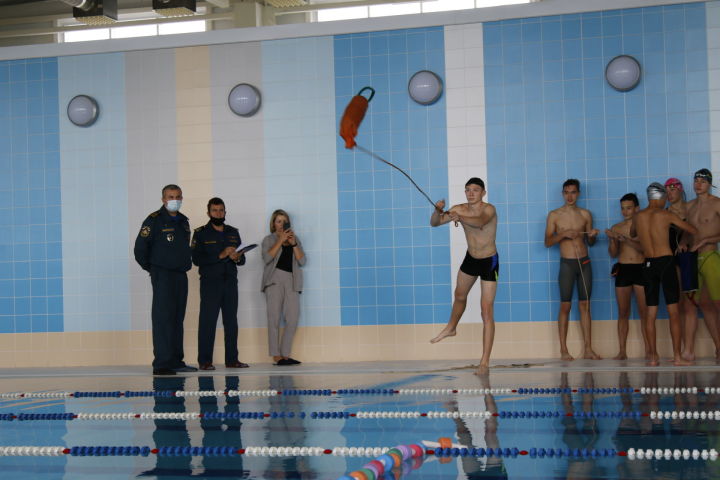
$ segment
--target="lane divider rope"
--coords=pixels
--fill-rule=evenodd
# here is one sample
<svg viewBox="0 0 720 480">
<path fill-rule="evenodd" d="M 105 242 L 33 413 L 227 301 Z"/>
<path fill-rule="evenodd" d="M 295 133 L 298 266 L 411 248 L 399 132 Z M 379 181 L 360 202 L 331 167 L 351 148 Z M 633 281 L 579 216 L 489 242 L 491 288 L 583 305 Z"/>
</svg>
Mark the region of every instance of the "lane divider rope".
<svg viewBox="0 0 720 480">
<path fill-rule="evenodd" d="M 497 417 L 505 419 L 548 418 L 573 417 L 578 418 L 632 418 L 649 417 L 653 419 L 695 419 L 720 421 L 720 410 L 714 411 L 652 411 L 648 413 L 637 411 L 576 411 L 572 412 L 558 411 L 503 411 L 498 412 L 484 411 L 429 411 L 425 412 L 415 411 L 368 411 L 346 412 L 331 411 L 321 412 L 314 411 L 309 413 L 288 411 L 272 412 L 148 412 L 141 413 L 124 412 L 74 413 L 70 412 L 58 413 L 10 413 L 0 414 L 0 421 L 37 421 L 108 420 L 167 420 L 258 419 L 258 420 L 279 418 L 344 419 L 417 419 L 421 418 L 436 419 L 440 418 L 471 419 Z"/>
<path fill-rule="evenodd" d="M 281 395 L 292 396 L 369 395 L 484 395 L 518 394 L 523 395 L 545 395 L 579 393 L 610 394 L 634 393 L 643 395 L 666 394 L 720 394 L 720 387 L 643 387 L 639 388 L 625 387 L 582 387 L 578 388 L 560 387 L 521 387 L 519 388 L 491 388 L 469 389 L 433 388 L 385 389 L 379 388 L 357 389 L 291 389 L 281 390 L 265 389 L 243 390 L 177 391 L 170 390 L 148 391 L 126 391 L 26 392 L 0 393 L 0 399 L 7 400 L 29 398 L 93 398 L 180 397 L 269 397 Z"/>
</svg>

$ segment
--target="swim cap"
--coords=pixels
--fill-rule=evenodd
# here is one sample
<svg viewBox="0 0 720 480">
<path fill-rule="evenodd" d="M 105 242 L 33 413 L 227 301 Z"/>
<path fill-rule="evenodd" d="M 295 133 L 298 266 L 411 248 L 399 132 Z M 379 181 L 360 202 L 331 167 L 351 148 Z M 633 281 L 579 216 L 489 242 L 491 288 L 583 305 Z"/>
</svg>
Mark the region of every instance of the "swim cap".
<svg viewBox="0 0 720 480">
<path fill-rule="evenodd" d="M 694 176 L 695 180 L 696 178 L 700 178 L 705 179 L 708 183 L 712 184 L 712 178 L 713 180 L 712 172 L 706 168 L 704 168 L 695 172 Z"/>
<path fill-rule="evenodd" d="M 667 180 L 666 181 L 664 185 L 666 187 L 674 186 L 677 190 L 683 191 L 683 186 L 682 182 L 678 179 L 674 177 L 672 177 Z"/>
<path fill-rule="evenodd" d="M 659 200 L 665 198 L 666 194 L 665 189 L 663 185 L 657 182 L 652 182 L 647 188 L 647 194 L 648 200 Z"/>
</svg>

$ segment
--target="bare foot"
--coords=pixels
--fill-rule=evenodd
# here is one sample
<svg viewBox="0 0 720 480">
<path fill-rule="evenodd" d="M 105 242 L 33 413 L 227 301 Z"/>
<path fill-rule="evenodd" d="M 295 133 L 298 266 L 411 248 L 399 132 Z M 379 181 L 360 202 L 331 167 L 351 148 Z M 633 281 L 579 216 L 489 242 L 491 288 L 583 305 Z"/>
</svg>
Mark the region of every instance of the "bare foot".
<svg viewBox="0 0 720 480">
<path fill-rule="evenodd" d="M 478 367 L 476 371 L 475 370 L 474 375 L 487 375 L 489 372 L 489 368 L 490 368 L 488 364 L 483 364 L 481 363 Z"/>
<path fill-rule="evenodd" d="M 454 330 L 449 330 L 443 329 L 436 337 L 430 340 L 430 343 L 434 344 L 439 342 L 445 338 L 447 337 L 451 337 L 456 335 L 456 331 Z"/>
<path fill-rule="evenodd" d="M 694 364 L 694 362 L 693 361 L 685 360 L 682 356 L 676 357 L 674 358 L 673 363 L 676 366 L 689 366 Z"/>
<path fill-rule="evenodd" d="M 647 364 L 650 366 L 658 366 L 659 364 L 659 356 L 657 355 L 649 355 L 647 358 Z"/>
<path fill-rule="evenodd" d="M 618 360 L 626 360 L 627 358 L 627 357 L 626 353 L 622 352 L 618 353 L 614 358 L 613 356 L 613 359 Z"/>
<path fill-rule="evenodd" d="M 566 361 L 572 361 L 575 359 L 568 353 L 570 352 L 566 352 L 562 353 L 561 351 L 561 360 Z"/>
<path fill-rule="evenodd" d="M 583 357 L 584 359 L 601 360 L 602 358 L 598 355 L 591 349 L 589 349 L 584 351 Z"/>
<path fill-rule="evenodd" d="M 682 359 L 683 359 L 690 362 L 694 362 L 695 358 L 696 358 L 694 353 L 684 352 L 681 355 Z"/>
</svg>

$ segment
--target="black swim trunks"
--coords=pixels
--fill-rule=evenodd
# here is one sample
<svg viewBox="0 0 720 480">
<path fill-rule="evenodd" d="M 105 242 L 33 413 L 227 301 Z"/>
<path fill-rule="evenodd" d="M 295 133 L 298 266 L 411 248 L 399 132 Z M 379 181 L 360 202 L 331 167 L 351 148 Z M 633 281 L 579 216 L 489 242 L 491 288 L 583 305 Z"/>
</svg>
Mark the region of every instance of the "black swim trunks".
<svg viewBox="0 0 720 480">
<path fill-rule="evenodd" d="M 615 287 L 626 287 L 635 285 L 644 286 L 645 282 L 644 275 L 642 270 L 643 264 L 626 264 L 618 263 L 618 272 L 615 278 Z"/>
<path fill-rule="evenodd" d="M 647 306 L 658 306 L 660 286 L 662 285 L 665 300 L 667 305 L 678 303 L 679 297 L 679 286 L 678 279 L 675 267 L 675 260 L 673 256 L 668 255 L 666 256 L 651 258 L 646 258 L 643 267 L 643 273 L 645 277 L 646 284 L 644 285 Z"/>
<path fill-rule="evenodd" d="M 678 252 L 675 256 L 676 263 L 680 270 L 681 284 L 681 290 L 686 293 L 697 291 L 699 287 L 697 252 Z"/>
<path fill-rule="evenodd" d="M 580 259 L 561 258 L 558 279 L 560 290 L 560 298 L 561 302 L 570 302 L 572 299 L 575 282 L 578 286 L 578 301 L 585 301 L 590 299 L 592 291 L 592 269 L 589 257 L 586 256 Z"/>
<path fill-rule="evenodd" d="M 499 272 L 499 257 L 497 253 L 492 256 L 480 259 L 474 258 L 467 252 L 464 260 L 460 267 L 460 271 L 468 275 L 478 277 L 485 281 L 497 281 Z"/>
</svg>

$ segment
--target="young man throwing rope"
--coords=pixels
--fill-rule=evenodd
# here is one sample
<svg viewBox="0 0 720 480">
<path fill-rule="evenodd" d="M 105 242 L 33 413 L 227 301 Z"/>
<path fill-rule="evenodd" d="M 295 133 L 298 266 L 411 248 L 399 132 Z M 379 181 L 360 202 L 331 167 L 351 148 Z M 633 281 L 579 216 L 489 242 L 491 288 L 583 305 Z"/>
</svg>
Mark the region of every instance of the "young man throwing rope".
<svg viewBox="0 0 720 480">
<path fill-rule="evenodd" d="M 436 227 L 453 221 L 462 224 L 465 233 L 468 249 L 464 260 L 458 272 L 453 304 L 449 321 L 443 330 L 429 342 L 436 343 L 447 337 L 456 336 L 456 328 L 466 307 L 468 294 L 479 276 L 481 280 L 481 314 L 483 321 L 483 353 L 477 373 L 485 373 L 489 367 L 489 359 L 493 344 L 495 328 L 494 321 L 494 301 L 496 293 L 499 263 L 495 242 L 497 223 L 496 210 L 494 206 L 482 200 L 486 193 L 484 181 L 474 176 L 465 184 L 465 192 L 467 203 L 453 206 L 449 211 L 444 212 L 445 200 L 438 201 L 430 219 L 431 226 Z"/>
<path fill-rule="evenodd" d="M 559 335 L 561 359 L 568 361 L 574 360 L 568 351 L 567 340 L 569 317 L 574 286 L 577 284 L 581 328 L 584 342 L 583 358 L 596 360 L 601 358 L 593 351 L 591 344 L 591 319 L 589 302 L 592 290 L 592 270 L 587 246 L 596 242 L 599 231 L 593 228 L 592 214 L 587 210 L 576 205 L 580 192 L 580 182 L 576 179 L 569 179 L 564 182 L 562 192 L 565 205 L 548 213 L 544 243 L 547 248 L 560 244 L 560 267 L 558 277 L 561 303 L 558 318 Z"/>
</svg>

